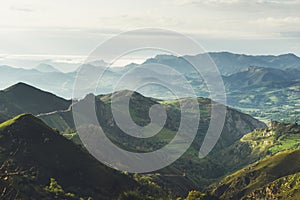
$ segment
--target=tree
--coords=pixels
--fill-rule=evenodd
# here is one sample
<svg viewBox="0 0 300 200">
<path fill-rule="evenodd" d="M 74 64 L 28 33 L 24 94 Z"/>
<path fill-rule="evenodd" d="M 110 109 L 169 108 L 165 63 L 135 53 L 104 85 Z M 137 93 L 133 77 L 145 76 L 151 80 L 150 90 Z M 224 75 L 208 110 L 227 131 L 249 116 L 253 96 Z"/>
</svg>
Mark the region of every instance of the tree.
<svg viewBox="0 0 300 200">
<path fill-rule="evenodd" d="M 199 200 L 203 199 L 204 196 L 205 198 L 205 194 L 202 193 L 198 191 L 194 190 L 193 190 L 189 192 L 188 195 L 185 200 Z"/>
</svg>

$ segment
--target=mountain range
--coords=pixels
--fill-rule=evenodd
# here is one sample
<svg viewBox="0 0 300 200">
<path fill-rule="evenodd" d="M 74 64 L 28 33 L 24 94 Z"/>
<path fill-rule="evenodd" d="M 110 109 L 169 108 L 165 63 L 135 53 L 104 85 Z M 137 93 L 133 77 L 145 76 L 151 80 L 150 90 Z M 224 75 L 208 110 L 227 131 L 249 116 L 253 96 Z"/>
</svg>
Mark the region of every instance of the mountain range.
<svg viewBox="0 0 300 200">
<path fill-rule="evenodd" d="M 299 69 L 300 63 L 300 58 L 294 54 L 290 53 L 288 54 L 284 54 L 276 56 L 272 55 L 254 55 L 236 54 L 228 52 L 213 52 L 208 54 L 212 59 L 216 65 L 219 69 L 222 75 L 229 75 L 240 71 L 250 66 L 254 66 L 279 69 L 283 70 L 288 69 Z M 206 56 L 205 54 L 200 54 L 195 56 L 201 57 Z"/>
<path fill-rule="evenodd" d="M 240 54 L 235 54 L 227 52 L 214 52 L 212 53 L 206 53 L 193 56 L 185 56 L 179 57 L 171 55 L 159 55 L 148 59 L 140 65 L 155 63 L 166 65 L 186 75 L 192 73 L 192 66 L 186 59 L 198 59 L 200 64 L 202 60 L 205 60 L 209 56 L 216 65 L 223 76 L 228 76 L 244 70 L 251 66 L 283 70 L 298 70 L 296 74 L 299 79 L 300 58 L 293 54 L 285 54 L 277 56 L 256 56 Z M 32 69 L 26 69 L 7 66 L 1 66 L 1 80 L 0 85 L 3 89 L 17 82 L 25 82 L 55 93 L 64 97 L 71 97 L 70 89 L 75 78 L 78 69 L 76 68 L 73 72 L 63 73 L 58 70 L 53 66 L 41 62 L 39 65 Z M 122 67 L 116 67 L 107 70 L 123 74 L 123 73 L 139 66 L 139 64 L 133 64 Z M 87 63 L 86 65 L 95 67 L 95 72 L 97 72 L 97 68 L 102 68 L 109 65 L 102 60 Z M 54 85 L 58 84 L 64 88 L 60 89 Z"/>
<path fill-rule="evenodd" d="M 189 59 L 204 60 L 209 55 L 220 71 L 222 76 L 226 91 L 228 105 L 236 108 L 261 120 L 268 121 L 266 120 L 271 119 L 289 122 L 294 121 L 299 121 L 299 111 L 297 108 L 299 105 L 300 58 L 293 54 L 285 54 L 277 56 L 255 56 L 239 54 L 235 54 L 227 52 L 217 52 L 188 56 L 178 57 L 170 55 L 160 55 L 147 59 L 143 64 L 131 64 L 124 67 L 118 67 L 107 69 L 103 75 L 101 80 L 98 84 L 89 78 L 80 77 L 79 81 L 90 82 L 90 84 L 85 87 L 80 88 L 82 94 L 90 93 L 92 86 L 99 85 L 96 89 L 96 94 L 106 94 L 111 93 L 123 74 L 133 70 L 139 70 L 140 67 L 151 66 L 151 64 L 162 64 L 170 67 L 183 74 L 194 90 L 197 96 L 202 97 L 209 97 L 209 93 L 205 81 L 195 72 L 190 64 L 184 59 Z M 15 68 L 7 66 L 0 66 L 0 87 L 5 88 L 18 82 L 23 82 L 51 92 L 65 98 L 70 98 L 72 93 L 77 74 L 79 68 L 70 73 L 64 73 L 57 70 L 53 66 L 42 63 L 34 69 Z M 169 99 L 174 97 L 162 87 L 143 87 L 139 92 L 146 96 L 150 96 L 162 99 Z M 80 67 L 85 71 L 88 71 L 89 76 L 93 77 L 103 72 L 107 64 L 103 61 L 94 61 Z M 168 76 L 175 76 L 170 78 L 171 84 L 183 90 L 182 85 L 176 82 L 177 78 L 174 74 Z M 130 85 L 136 81 L 133 76 L 124 88 L 133 89 Z M 162 71 L 152 71 L 153 76 L 161 76 Z M 136 72 L 143 75 L 143 69 Z M 285 110 L 281 113 L 279 110 Z"/>
</svg>

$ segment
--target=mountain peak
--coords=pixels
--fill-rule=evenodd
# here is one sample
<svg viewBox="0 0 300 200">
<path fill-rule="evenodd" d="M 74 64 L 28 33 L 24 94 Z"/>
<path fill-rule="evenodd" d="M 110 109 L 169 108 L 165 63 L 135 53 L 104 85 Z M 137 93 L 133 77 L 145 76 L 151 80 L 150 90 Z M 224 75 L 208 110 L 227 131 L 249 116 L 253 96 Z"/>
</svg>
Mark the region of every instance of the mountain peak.
<svg viewBox="0 0 300 200">
<path fill-rule="evenodd" d="M 8 92 L 11 91 L 18 89 L 29 89 L 27 88 L 38 90 L 38 89 L 26 83 L 22 82 L 19 82 L 5 89 L 4 91 Z"/>
<path fill-rule="evenodd" d="M 45 63 L 41 63 L 35 67 L 35 69 L 41 72 L 49 72 L 47 73 L 52 72 L 58 72 L 60 71 L 51 65 Z"/>
<path fill-rule="evenodd" d="M 280 57 L 291 57 L 299 59 L 299 57 L 293 53 L 285 53 L 287 54 L 282 54 L 278 56 Z"/>
<path fill-rule="evenodd" d="M 102 59 L 98 60 L 94 60 L 87 63 L 88 64 L 98 67 L 104 67 L 108 66 L 109 63 L 106 62 Z"/>
<path fill-rule="evenodd" d="M 66 110 L 70 106 L 71 102 L 70 100 L 66 100 L 55 95 L 32 86 L 22 82 L 20 82 L 2 91 L 1 92 L 0 104 L 4 105 L 6 107 L 1 111 L 8 116 L 11 117 L 18 115 L 22 113 L 28 113 L 37 114 L 51 112 L 58 110 Z"/>
<path fill-rule="evenodd" d="M 174 58 L 178 58 L 178 57 L 171 54 L 159 54 L 155 56 L 155 58 L 160 59 L 167 59 Z"/>
<path fill-rule="evenodd" d="M 180 59 L 181 58 L 173 55 L 165 54 L 159 54 L 154 57 L 148 59 L 142 64 L 158 63 L 159 63 L 163 61 L 163 62 L 171 60 L 172 61 Z"/>
</svg>

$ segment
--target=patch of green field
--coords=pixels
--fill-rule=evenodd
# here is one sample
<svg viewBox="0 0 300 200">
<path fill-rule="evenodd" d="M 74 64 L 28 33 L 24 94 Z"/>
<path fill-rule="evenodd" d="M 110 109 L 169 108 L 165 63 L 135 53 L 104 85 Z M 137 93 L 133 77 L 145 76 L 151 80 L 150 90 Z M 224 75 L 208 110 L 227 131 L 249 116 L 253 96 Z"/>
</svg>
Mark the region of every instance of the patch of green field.
<svg viewBox="0 0 300 200">
<path fill-rule="evenodd" d="M 270 148 L 269 147 L 269 151 L 273 154 L 275 154 L 279 152 L 287 150 L 300 149 L 300 134 L 295 134 L 297 135 L 289 135 L 284 137 L 284 138 L 279 140 L 277 144 Z"/>
</svg>

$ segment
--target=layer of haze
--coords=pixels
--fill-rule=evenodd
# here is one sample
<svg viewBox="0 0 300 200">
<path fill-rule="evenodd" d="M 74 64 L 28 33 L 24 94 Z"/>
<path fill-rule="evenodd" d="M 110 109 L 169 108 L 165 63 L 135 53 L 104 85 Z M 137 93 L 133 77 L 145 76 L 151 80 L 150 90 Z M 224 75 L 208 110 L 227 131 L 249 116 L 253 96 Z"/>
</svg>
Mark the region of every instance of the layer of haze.
<svg viewBox="0 0 300 200">
<path fill-rule="evenodd" d="M 208 51 L 227 51 L 250 54 L 281 54 L 290 52 L 300 55 L 300 0 L 255 0 L 251 1 L 241 0 L 209 0 L 205 1 L 189 0 L 155 0 L 149 1 L 127 0 L 120 1 L 112 0 L 108 1 L 96 0 L 83 1 L 77 0 L 48 1 L 30 0 L 2 0 L 0 8 L 0 60 L 11 59 L 15 57 L 20 58 L 64 59 L 70 62 L 76 62 L 83 59 L 98 45 L 105 40 L 122 32 L 142 28 L 161 28 L 176 31 L 187 35 L 195 39 Z M 152 35 L 158 39 L 164 42 L 164 35 Z"/>
</svg>

